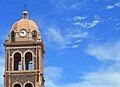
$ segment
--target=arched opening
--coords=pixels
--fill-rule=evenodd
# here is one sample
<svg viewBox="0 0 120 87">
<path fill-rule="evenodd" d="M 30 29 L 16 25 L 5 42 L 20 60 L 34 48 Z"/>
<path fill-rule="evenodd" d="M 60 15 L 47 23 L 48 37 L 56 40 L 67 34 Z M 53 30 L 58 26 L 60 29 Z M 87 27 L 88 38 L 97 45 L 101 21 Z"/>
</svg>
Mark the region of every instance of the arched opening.
<svg viewBox="0 0 120 87">
<path fill-rule="evenodd" d="M 31 83 L 28 83 L 24 86 L 27 87 L 33 87 Z"/>
<path fill-rule="evenodd" d="M 32 37 L 35 41 L 37 38 L 37 32 L 38 31 L 34 30 L 32 32 Z"/>
<path fill-rule="evenodd" d="M 25 55 L 25 67 L 26 65 L 25 69 L 28 70 L 32 70 L 33 66 L 32 59 L 32 53 L 31 52 L 27 52 Z"/>
<path fill-rule="evenodd" d="M 14 69 L 15 71 L 20 70 L 22 70 L 21 58 L 21 54 L 18 52 L 14 54 Z"/>
<path fill-rule="evenodd" d="M 11 41 L 14 42 L 15 40 L 15 32 L 13 30 L 11 33 Z"/>
<path fill-rule="evenodd" d="M 15 84 L 14 87 L 21 87 L 21 85 L 19 84 Z"/>
</svg>

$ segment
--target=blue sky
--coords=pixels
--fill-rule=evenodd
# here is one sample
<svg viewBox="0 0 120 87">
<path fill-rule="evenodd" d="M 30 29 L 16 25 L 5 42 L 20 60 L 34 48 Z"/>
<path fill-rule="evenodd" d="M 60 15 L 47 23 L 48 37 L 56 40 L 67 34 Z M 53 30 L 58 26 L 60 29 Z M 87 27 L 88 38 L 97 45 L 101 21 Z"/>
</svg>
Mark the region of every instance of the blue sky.
<svg viewBox="0 0 120 87">
<path fill-rule="evenodd" d="M 45 77 L 46 81 L 45 83 L 46 87 L 102 87 L 120 87 L 120 33 L 120 0 L 0 0 L 0 13 L 1 11 L 0 18 L 0 48 L 1 46 L 0 55 L 0 60 L 1 70 L 0 72 L 1 76 L 1 80 L 4 68 L 4 48 L 2 44 L 7 37 L 11 27 L 13 23 L 22 18 L 21 14 L 24 9 L 24 4 L 27 4 L 27 8 L 30 15 L 30 19 L 36 21 L 40 29 L 45 46 L 46 53 L 45 54 Z M 0 81 L 1 86 L 3 83 L 3 81 Z"/>
</svg>

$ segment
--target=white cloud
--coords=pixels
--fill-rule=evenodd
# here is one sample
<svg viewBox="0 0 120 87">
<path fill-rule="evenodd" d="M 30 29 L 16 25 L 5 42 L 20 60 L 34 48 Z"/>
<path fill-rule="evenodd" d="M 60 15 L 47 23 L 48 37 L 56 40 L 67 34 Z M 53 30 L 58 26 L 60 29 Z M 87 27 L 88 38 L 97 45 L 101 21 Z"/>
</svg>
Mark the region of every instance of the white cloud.
<svg viewBox="0 0 120 87">
<path fill-rule="evenodd" d="M 77 43 L 82 41 L 80 40 L 82 39 L 74 41 Z"/>
<path fill-rule="evenodd" d="M 83 20 L 87 18 L 86 16 L 76 16 L 72 19 L 75 21 L 79 21 Z"/>
<path fill-rule="evenodd" d="M 88 54 L 95 57 L 96 58 L 101 61 L 108 60 L 112 60 L 118 62 L 119 61 L 120 63 L 120 41 L 116 42 L 112 43 L 114 42 L 109 42 L 105 44 L 93 44 L 89 45 L 86 51 L 87 51 L 87 55 Z"/>
<path fill-rule="evenodd" d="M 78 11 L 83 7 L 85 7 L 87 0 L 85 1 L 76 1 L 72 2 L 68 0 L 49 0 L 51 3 L 52 4 L 56 7 L 54 8 L 57 8 L 57 12 L 71 11 L 74 12 L 72 11 L 76 12 L 74 11 Z"/>
<path fill-rule="evenodd" d="M 45 73 L 47 74 L 52 73 L 54 78 L 55 74 L 56 75 L 55 79 L 50 79 L 51 77 L 51 74 L 49 79 L 49 76 L 47 76 L 48 80 L 47 78 L 45 85 L 46 83 L 46 87 L 97 87 L 95 86 L 100 87 L 120 87 L 120 82 L 119 84 L 120 78 L 120 72 L 108 71 L 91 72 L 86 73 L 82 76 L 79 77 L 83 79 L 82 81 L 77 80 L 79 81 L 75 83 L 69 83 L 63 84 L 58 82 L 60 81 L 57 82 L 58 78 L 59 80 L 63 80 L 60 78 L 63 77 L 63 74 L 61 74 L 63 71 L 63 69 L 59 67 L 48 67 L 50 68 L 45 68 L 49 70 Z"/>
<path fill-rule="evenodd" d="M 59 67 L 55 67 L 49 66 L 50 67 L 45 67 L 45 76 L 46 82 L 45 87 L 60 87 L 55 84 L 58 80 L 60 80 L 62 76 L 62 73 L 63 69 Z"/>
<path fill-rule="evenodd" d="M 50 67 L 45 67 L 45 78 L 49 80 L 49 79 L 53 80 L 57 80 L 56 79 L 58 80 L 61 79 L 61 75 L 63 71 L 63 69 L 59 67 L 55 67 L 49 66 Z M 56 73 L 57 73 L 57 74 L 56 75 Z"/>
<path fill-rule="evenodd" d="M 116 41 L 118 42 L 108 42 L 104 44 L 97 44 L 93 43 L 89 45 L 86 51 L 86 53 L 90 55 L 95 57 L 98 61 L 107 61 L 111 60 L 116 62 L 110 65 L 106 68 L 99 70 L 103 72 L 99 72 L 91 73 L 90 74 L 91 77 L 87 77 L 89 76 L 85 77 L 88 78 L 88 79 L 92 77 L 92 79 L 90 80 L 95 81 L 99 80 L 100 81 L 93 83 L 97 85 L 97 87 L 119 87 L 120 85 L 119 80 L 120 82 L 120 41 Z"/>
<path fill-rule="evenodd" d="M 46 34 L 48 39 L 49 40 L 61 46 L 65 46 L 67 41 L 66 40 L 62 35 L 59 29 L 57 28 L 52 28 L 48 29 L 48 30 Z"/>
<path fill-rule="evenodd" d="M 80 33 L 82 32 L 78 32 L 78 34 L 73 34 L 73 33 L 66 35 L 67 37 L 74 38 L 85 38 L 89 35 L 87 34 L 89 33 L 85 32 Z"/>
<path fill-rule="evenodd" d="M 110 42 L 103 44 L 93 44 L 93 43 L 89 45 L 86 51 L 86 53 L 90 55 L 95 57 L 97 60 L 102 62 L 103 61 L 111 60 L 115 61 L 115 63 L 108 66 L 106 67 L 108 68 L 99 68 L 99 70 L 98 71 L 90 72 L 85 72 L 84 75 L 78 77 L 83 80 L 78 80 L 78 82 L 74 83 L 75 82 L 67 83 L 63 84 L 59 82 L 63 82 L 62 81 L 61 77 L 65 77 L 64 76 L 62 73 L 64 70 L 62 68 L 58 67 L 54 68 L 53 66 L 53 71 L 51 66 L 50 68 L 51 73 L 50 71 L 50 73 L 54 74 L 53 76 L 53 78 L 55 74 L 56 76 L 56 78 L 54 79 L 50 79 L 51 77 L 52 76 L 51 74 L 49 79 L 49 75 L 48 76 L 47 75 L 48 81 L 46 83 L 46 87 L 97 87 L 95 86 L 100 87 L 120 87 L 120 81 L 119 83 L 120 79 L 120 41 L 116 41 L 118 42 Z M 49 70 L 48 71 L 46 74 L 48 73 L 49 74 Z M 59 80 L 59 81 L 56 80 L 60 79 Z"/>
<path fill-rule="evenodd" d="M 98 19 L 96 19 L 91 22 L 87 22 L 75 21 L 73 24 L 77 26 L 79 26 L 83 28 L 88 28 L 86 29 L 92 28 L 99 24 L 100 22 L 100 20 Z"/>
<path fill-rule="evenodd" d="M 118 2 L 113 5 L 109 5 L 108 4 L 107 9 L 112 9 L 116 7 L 120 7 L 120 3 Z"/>
<path fill-rule="evenodd" d="M 82 8 L 83 3 L 79 3 L 77 2 L 69 6 L 69 10 L 70 9 L 78 10 L 81 6 Z"/>
<path fill-rule="evenodd" d="M 72 48 L 77 48 L 81 45 L 73 45 Z"/>
<path fill-rule="evenodd" d="M 97 87 L 95 86 L 100 87 L 119 87 L 120 85 L 119 80 L 120 82 L 120 72 L 110 72 L 106 71 L 108 72 L 96 72 L 86 73 L 86 75 L 82 78 L 86 79 L 82 82 L 86 84 L 82 84 L 82 87 Z"/>
<path fill-rule="evenodd" d="M 115 7 L 116 6 L 112 6 L 108 5 L 107 8 L 107 9 L 111 9 Z"/>
<path fill-rule="evenodd" d="M 94 15 L 94 18 L 100 20 L 100 16 L 98 15 Z"/>
<path fill-rule="evenodd" d="M 78 43 L 76 42 L 81 42 L 83 39 L 88 37 L 88 33 L 86 32 L 81 32 L 77 30 L 79 29 L 75 29 L 72 31 L 73 30 L 68 30 L 64 32 L 65 31 L 63 31 L 58 28 L 48 28 L 48 32 L 47 30 L 46 35 L 47 38 L 45 39 L 49 40 L 47 41 L 51 43 L 48 45 L 47 43 L 48 46 L 54 48 L 58 50 L 60 49 L 67 48 L 74 48 L 76 47 L 72 45 Z"/>
</svg>

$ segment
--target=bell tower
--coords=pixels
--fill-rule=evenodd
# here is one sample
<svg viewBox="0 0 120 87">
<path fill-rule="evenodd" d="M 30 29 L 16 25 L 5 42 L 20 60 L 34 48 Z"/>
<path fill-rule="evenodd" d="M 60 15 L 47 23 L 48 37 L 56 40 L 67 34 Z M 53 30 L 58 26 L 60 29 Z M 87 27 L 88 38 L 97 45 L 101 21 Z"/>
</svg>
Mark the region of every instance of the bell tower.
<svg viewBox="0 0 120 87">
<path fill-rule="evenodd" d="M 4 43 L 5 49 L 5 55 L 6 55 L 5 60 L 5 64 L 4 81 L 4 87 L 44 87 L 44 81 L 43 64 L 44 50 L 44 46 L 39 29 L 36 23 L 33 21 L 29 19 L 29 15 L 28 11 L 24 10 L 22 14 L 22 19 L 19 20 L 13 24 L 9 33 L 8 38 Z"/>
</svg>

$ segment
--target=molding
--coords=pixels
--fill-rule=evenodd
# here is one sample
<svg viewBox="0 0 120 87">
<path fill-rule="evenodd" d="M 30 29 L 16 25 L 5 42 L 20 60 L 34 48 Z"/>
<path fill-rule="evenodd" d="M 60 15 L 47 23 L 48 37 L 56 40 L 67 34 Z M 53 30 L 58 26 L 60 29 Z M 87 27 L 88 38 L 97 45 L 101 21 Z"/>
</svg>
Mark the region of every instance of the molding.
<svg viewBox="0 0 120 87">
<path fill-rule="evenodd" d="M 23 55 L 21 51 L 17 50 L 13 52 L 12 57 L 13 59 L 16 52 L 17 54 L 17 52 L 21 54 L 21 57 L 23 57 Z"/>
<path fill-rule="evenodd" d="M 23 53 L 23 57 L 25 57 L 25 55 L 28 51 L 29 52 L 32 54 L 32 60 L 34 56 L 34 55 L 33 51 L 29 50 L 27 50 Z"/>
<path fill-rule="evenodd" d="M 24 83 L 23 87 L 26 87 L 24 86 L 29 83 L 33 86 L 31 87 L 34 87 L 34 84 L 32 82 L 28 81 Z"/>
<path fill-rule="evenodd" d="M 12 83 L 12 87 L 14 87 L 15 84 L 17 84 L 21 85 L 21 87 L 23 86 L 22 85 L 20 82 L 15 82 L 13 85 Z"/>
</svg>

